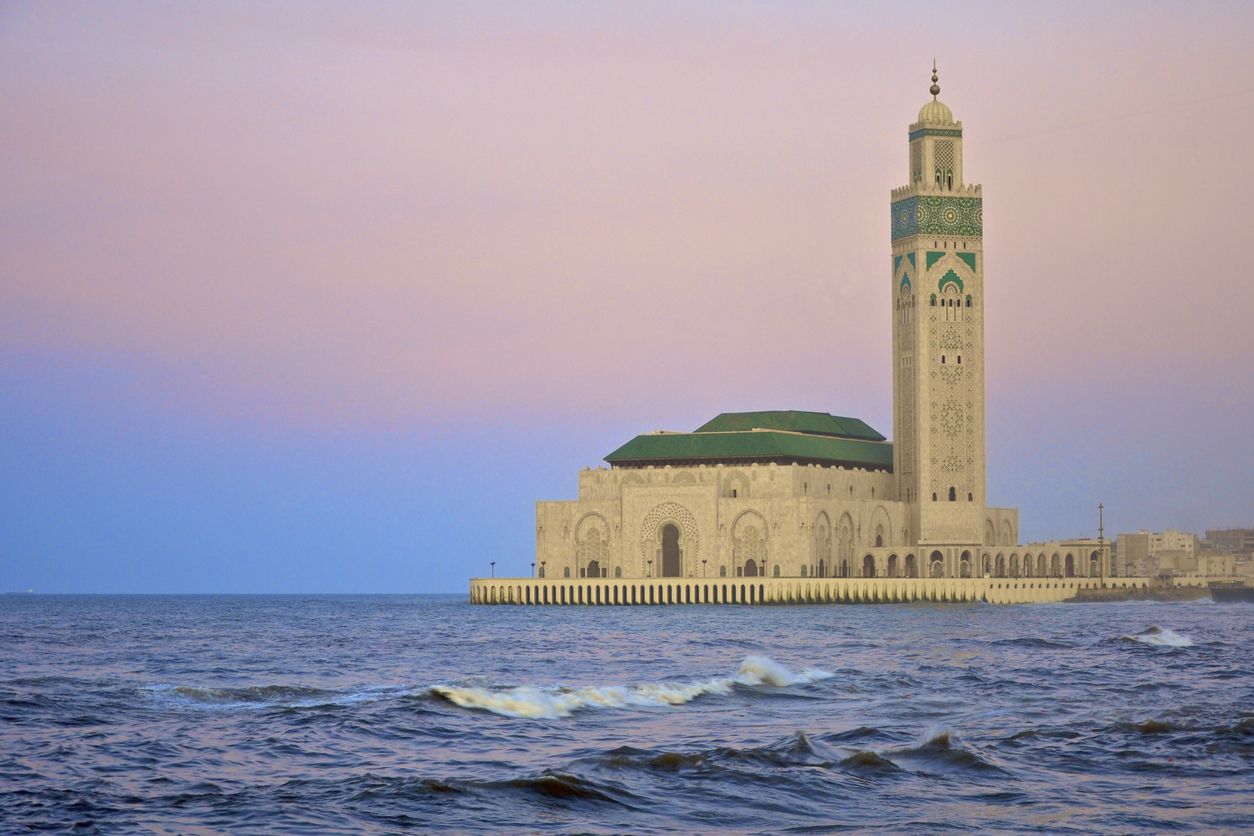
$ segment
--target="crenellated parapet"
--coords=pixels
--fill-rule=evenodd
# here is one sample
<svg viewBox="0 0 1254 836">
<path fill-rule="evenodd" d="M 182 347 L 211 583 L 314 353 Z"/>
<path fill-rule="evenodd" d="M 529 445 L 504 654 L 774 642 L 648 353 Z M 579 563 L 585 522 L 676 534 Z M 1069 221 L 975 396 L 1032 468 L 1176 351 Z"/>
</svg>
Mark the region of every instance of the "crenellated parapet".
<svg viewBox="0 0 1254 836">
<path fill-rule="evenodd" d="M 913 196 L 926 195 L 968 197 L 982 197 L 982 184 L 956 184 L 952 188 L 940 187 L 924 182 L 914 185 L 898 187 L 891 190 L 891 200 L 895 202 L 900 199 Z"/>
</svg>

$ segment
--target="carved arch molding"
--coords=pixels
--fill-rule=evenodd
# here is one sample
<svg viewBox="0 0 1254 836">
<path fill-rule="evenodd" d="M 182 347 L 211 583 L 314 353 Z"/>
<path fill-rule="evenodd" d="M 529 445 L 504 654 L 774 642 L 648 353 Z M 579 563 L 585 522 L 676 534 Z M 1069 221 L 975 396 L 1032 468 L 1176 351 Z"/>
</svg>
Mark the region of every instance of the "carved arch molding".
<svg viewBox="0 0 1254 836">
<path fill-rule="evenodd" d="M 575 549 L 577 564 L 585 566 L 594 559 L 603 570 L 608 567 L 610 555 L 610 529 L 608 521 L 601 515 L 595 512 L 591 512 L 584 515 L 575 526 L 576 538 Z"/>
<path fill-rule="evenodd" d="M 656 506 L 647 513 L 641 527 L 640 552 L 642 570 L 645 561 L 652 557 L 653 549 L 659 542 L 661 527 L 670 521 L 679 527 L 683 545 L 685 561 L 690 560 L 695 561 L 699 560 L 699 537 L 695 517 L 686 507 L 674 502 L 665 502 Z M 690 567 L 696 563 L 687 563 Z"/>
</svg>

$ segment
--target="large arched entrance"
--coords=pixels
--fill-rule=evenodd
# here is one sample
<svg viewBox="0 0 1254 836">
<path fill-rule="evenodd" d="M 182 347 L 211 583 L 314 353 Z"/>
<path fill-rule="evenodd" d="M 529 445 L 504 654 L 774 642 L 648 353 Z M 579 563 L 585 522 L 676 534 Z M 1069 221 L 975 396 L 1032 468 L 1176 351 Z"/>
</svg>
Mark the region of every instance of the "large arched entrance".
<svg viewBox="0 0 1254 836">
<path fill-rule="evenodd" d="M 905 559 L 905 577 L 910 578 L 918 577 L 918 573 L 916 563 L 916 557 L 912 554 L 908 554 Z"/>
<path fill-rule="evenodd" d="M 887 576 L 891 578 L 897 578 L 899 573 L 898 562 L 898 557 L 895 553 L 888 557 L 887 572 Z"/>
<path fill-rule="evenodd" d="M 746 577 L 757 577 L 759 574 L 759 569 L 756 561 L 752 559 L 749 559 L 745 562 L 743 574 Z"/>
<path fill-rule="evenodd" d="M 826 570 L 825 561 L 821 558 L 818 563 L 817 572 L 817 577 L 826 577 Z"/>
<path fill-rule="evenodd" d="M 935 578 L 939 578 L 944 576 L 943 554 L 939 551 L 934 551 L 930 557 L 930 577 Z"/>
<path fill-rule="evenodd" d="M 1065 557 L 1065 567 L 1064 571 L 1066 577 L 1075 577 L 1075 562 L 1073 554 L 1067 554 Z"/>
<path fill-rule="evenodd" d="M 679 546 L 680 529 L 674 523 L 668 523 L 662 527 L 662 568 L 661 577 L 680 577 L 682 573 L 682 552 Z"/>
<path fill-rule="evenodd" d="M 591 560 L 587 565 L 584 574 L 585 577 L 592 578 L 597 578 L 601 577 L 601 570 L 599 562 L 596 560 Z"/>
<path fill-rule="evenodd" d="M 875 557 L 869 554 L 864 557 L 863 566 L 863 577 L 875 577 L 876 575 Z"/>
</svg>

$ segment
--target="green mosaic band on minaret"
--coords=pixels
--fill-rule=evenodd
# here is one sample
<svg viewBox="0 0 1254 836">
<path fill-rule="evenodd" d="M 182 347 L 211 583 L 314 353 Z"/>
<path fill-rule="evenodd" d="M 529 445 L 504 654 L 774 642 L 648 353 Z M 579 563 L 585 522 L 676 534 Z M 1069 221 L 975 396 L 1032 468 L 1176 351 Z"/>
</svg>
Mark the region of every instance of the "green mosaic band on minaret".
<svg viewBox="0 0 1254 836">
<path fill-rule="evenodd" d="M 891 238 L 893 242 L 915 235 L 929 235 L 982 237 L 982 197 L 955 197 L 940 195 L 917 195 L 904 198 L 893 203 L 891 209 Z"/>
<path fill-rule="evenodd" d="M 924 137 L 962 138 L 962 129 L 946 128 L 927 128 L 917 129 L 908 133 L 908 140 L 912 141 Z"/>
</svg>

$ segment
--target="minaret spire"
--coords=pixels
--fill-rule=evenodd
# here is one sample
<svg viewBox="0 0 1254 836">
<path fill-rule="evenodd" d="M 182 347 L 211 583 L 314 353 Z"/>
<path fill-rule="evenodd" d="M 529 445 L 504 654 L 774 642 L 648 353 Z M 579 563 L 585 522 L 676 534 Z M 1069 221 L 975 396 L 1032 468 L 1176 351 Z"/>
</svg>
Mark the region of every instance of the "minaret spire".
<svg viewBox="0 0 1254 836">
<path fill-rule="evenodd" d="M 934 58 L 931 78 L 932 84 L 929 91 L 933 96 L 934 100 L 936 100 L 940 90 L 938 83 L 938 77 L 935 58 Z"/>
</svg>

